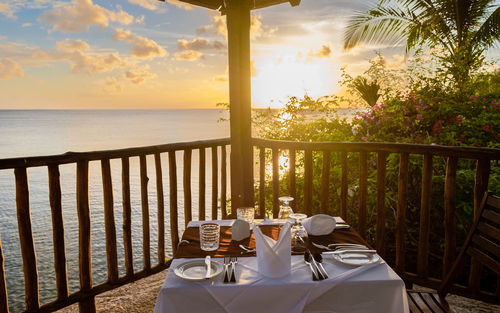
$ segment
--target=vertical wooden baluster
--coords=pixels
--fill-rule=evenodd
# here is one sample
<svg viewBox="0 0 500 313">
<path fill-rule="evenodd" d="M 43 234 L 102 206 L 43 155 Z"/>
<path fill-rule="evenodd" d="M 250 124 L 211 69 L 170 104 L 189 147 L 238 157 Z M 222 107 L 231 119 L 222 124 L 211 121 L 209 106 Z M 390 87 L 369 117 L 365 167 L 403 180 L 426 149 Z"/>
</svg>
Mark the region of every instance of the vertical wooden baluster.
<svg viewBox="0 0 500 313">
<path fill-rule="evenodd" d="M 359 167 L 360 174 L 359 179 L 359 197 L 358 230 L 360 235 L 364 238 L 366 238 L 367 211 L 367 152 L 360 152 Z"/>
<path fill-rule="evenodd" d="M 64 228 L 61 199 L 60 174 L 58 165 L 53 164 L 48 166 L 49 190 L 49 200 L 51 209 L 53 236 L 54 258 L 54 263 L 56 279 L 57 299 L 61 301 L 67 297 L 69 292 L 68 288 L 67 267 L 65 253 Z"/>
<path fill-rule="evenodd" d="M 458 160 L 454 157 L 449 157 L 447 160 L 444 197 L 444 215 L 445 237 L 445 248 L 443 260 L 443 278 L 449 272 L 456 256 L 456 226 L 455 222 L 456 194 L 456 173 Z"/>
<path fill-rule="evenodd" d="M 77 164 L 76 192 L 79 229 L 79 268 L 80 290 L 84 293 L 89 292 L 92 287 L 91 252 L 91 224 L 90 216 L 88 184 L 89 180 L 88 161 L 79 161 Z M 79 302 L 79 306 L 80 312 L 96 312 L 94 295 L 87 298 Z"/>
<path fill-rule="evenodd" d="M 27 168 L 15 168 L 16 190 L 16 201 L 17 209 L 18 229 L 22 255 L 25 286 L 25 297 L 26 309 L 29 313 L 39 309 L 39 300 L 38 277 L 36 255 L 32 233 L 32 228 L 30 212 L 29 195 L 27 172 Z"/>
<path fill-rule="evenodd" d="M 408 187 L 409 165 L 409 157 L 408 153 L 401 153 L 400 158 L 399 172 L 398 181 L 398 201 L 396 217 L 396 272 L 400 273 L 404 273 L 405 267 L 405 261 L 404 257 L 405 253 L 405 244 L 406 222 L 406 216 L 408 192 L 407 191 Z"/>
<path fill-rule="evenodd" d="M 143 268 L 147 271 L 151 268 L 150 251 L 150 240 L 149 217 L 149 213 L 148 190 L 148 183 L 149 179 L 147 175 L 147 164 L 145 155 L 140 155 L 140 172 L 141 192 L 142 214 L 143 241 Z"/>
<path fill-rule="evenodd" d="M 478 218 L 479 214 L 480 206 L 485 193 L 487 191 L 489 178 L 490 168 L 490 159 L 478 159 L 476 165 L 475 181 L 474 190 L 474 221 Z M 482 268 L 481 264 L 480 264 L 473 259 L 472 258 L 468 285 L 469 291 L 477 291 L 480 287 L 480 283 Z"/>
<path fill-rule="evenodd" d="M 0 236 L 0 313 L 7 313 L 9 312 L 8 299 L 5 274 L 4 263 L 4 258 L 1 241 L 1 234 Z"/>
<path fill-rule="evenodd" d="M 165 262 L 165 228 L 164 205 L 164 199 L 163 180 L 161 160 L 161 156 L 159 152 L 154 154 L 155 162 L 156 178 L 157 200 L 157 207 L 158 229 L 158 263 L 162 266 Z"/>
<path fill-rule="evenodd" d="M 192 151 L 193 150 L 189 149 L 184 150 L 183 171 L 183 178 L 184 200 L 184 205 L 185 227 L 187 228 L 188 223 L 192 220 L 192 199 L 191 192 L 192 194 L 191 187 L 191 165 Z"/>
<path fill-rule="evenodd" d="M 178 224 L 177 188 L 176 159 L 175 151 L 168 151 L 169 163 L 169 174 L 170 196 L 170 222 L 171 238 L 172 246 L 174 254 L 175 254 L 177 247 L 179 243 Z"/>
<path fill-rule="evenodd" d="M 418 256 L 417 273 L 420 278 L 426 279 L 428 275 L 428 259 L 429 249 L 430 227 L 430 206 L 432 182 L 432 155 L 426 153 L 423 157 L 422 184 L 421 199 L 420 220 L 419 233 Z"/>
<path fill-rule="evenodd" d="M 297 201 L 296 184 L 296 151 L 290 148 L 289 153 L 289 168 L 290 184 L 289 188 L 290 188 L 289 192 L 291 197 L 295 198 L 294 199 L 290 204 L 291 207 L 294 212 L 297 210 L 297 204 L 296 206 Z"/>
<path fill-rule="evenodd" d="M 206 175 L 205 172 L 205 148 L 200 148 L 199 151 L 199 220 L 201 221 L 206 219 L 205 216 L 205 189 L 206 191 L 205 184 Z"/>
<path fill-rule="evenodd" d="M 266 164 L 265 159 L 265 148 L 263 147 L 259 147 L 259 152 L 260 150 L 259 157 L 259 217 L 264 219 L 265 215 L 265 177 L 265 168 Z"/>
<path fill-rule="evenodd" d="M 221 149 L 221 206 L 222 218 L 225 219 L 227 218 L 227 157 L 226 146 L 222 144 Z"/>
<path fill-rule="evenodd" d="M 132 243 L 131 220 L 131 212 L 130 189 L 129 157 L 125 157 L 121 159 L 122 167 L 122 190 L 123 212 L 123 232 L 124 250 L 125 262 L 126 276 L 128 277 L 132 276 L 134 272 L 133 265 L 133 252 Z"/>
<path fill-rule="evenodd" d="M 112 181 L 110 163 L 110 159 L 103 159 L 101 162 L 101 168 L 103 189 L 104 211 L 104 218 L 106 238 L 106 252 L 107 260 L 108 282 L 114 283 L 118 278 L 118 264 L 117 257 L 116 234 L 114 215 L 114 207 Z"/>
<path fill-rule="evenodd" d="M 323 151 L 323 159 L 321 179 L 321 200 L 320 209 L 322 214 L 328 214 L 329 208 L 329 186 L 330 164 L 330 151 Z"/>
<path fill-rule="evenodd" d="M 386 182 L 386 167 L 387 153 L 383 152 L 378 152 L 377 161 L 377 218 L 376 233 L 377 231 L 376 240 L 376 248 L 378 253 L 383 257 L 385 256 L 385 250 L 386 246 L 385 237 L 385 219 L 386 209 L 385 204 Z"/>
<path fill-rule="evenodd" d="M 313 216 L 312 205 L 312 200 L 313 182 L 312 177 L 313 173 L 312 164 L 312 150 L 305 150 L 304 179 L 304 205 L 305 213 L 309 216 Z"/>
<path fill-rule="evenodd" d="M 342 171 L 341 178 L 341 197 L 340 202 L 341 206 L 341 210 L 340 214 L 343 219 L 347 222 L 347 192 L 348 188 L 347 173 L 347 152 L 342 152 L 341 157 L 341 167 Z"/>
<path fill-rule="evenodd" d="M 212 204 L 211 202 L 212 208 L 212 220 L 217 220 L 218 218 L 218 152 L 217 150 L 218 148 L 219 147 L 215 146 L 211 148 L 212 164 Z"/>
<path fill-rule="evenodd" d="M 272 173 L 273 181 L 272 179 L 273 199 L 273 218 L 277 218 L 279 213 L 279 150 L 273 148 L 272 151 Z"/>
</svg>

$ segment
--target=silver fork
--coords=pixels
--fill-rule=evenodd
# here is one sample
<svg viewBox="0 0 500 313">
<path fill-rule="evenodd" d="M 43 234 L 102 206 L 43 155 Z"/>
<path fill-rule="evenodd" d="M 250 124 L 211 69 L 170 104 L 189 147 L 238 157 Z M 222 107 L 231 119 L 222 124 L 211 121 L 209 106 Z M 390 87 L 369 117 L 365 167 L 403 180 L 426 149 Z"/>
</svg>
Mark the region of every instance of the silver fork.
<svg viewBox="0 0 500 313">
<path fill-rule="evenodd" d="M 231 268 L 232 266 L 231 273 L 231 277 L 230 282 L 232 283 L 236 283 L 235 271 L 235 267 L 237 263 L 237 257 L 232 257 L 230 258 L 231 264 Z"/>
<path fill-rule="evenodd" d="M 322 249 L 332 251 L 339 249 L 347 248 L 352 249 L 368 249 L 366 246 L 357 244 L 330 244 L 327 246 L 319 244 L 313 242 L 312 244 L 316 247 Z"/>
<path fill-rule="evenodd" d="M 228 273 L 228 269 L 230 258 L 228 257 L 224 257 L 224 283 L 228 283 L 229 281 Z"/>
</svg>

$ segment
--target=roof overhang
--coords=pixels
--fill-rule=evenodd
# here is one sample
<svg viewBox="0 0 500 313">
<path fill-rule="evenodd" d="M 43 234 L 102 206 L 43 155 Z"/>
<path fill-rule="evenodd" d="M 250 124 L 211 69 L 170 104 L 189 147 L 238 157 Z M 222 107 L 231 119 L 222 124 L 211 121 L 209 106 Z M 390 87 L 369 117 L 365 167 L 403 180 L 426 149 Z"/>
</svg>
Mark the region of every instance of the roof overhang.
<svg viewBox="0 0 500 313">
<path fill-rule="evenodd" d="M 234 0 L 179 0 L 179 1 L 191 4 L 215 10 L 219 10 L 223 12 L 225 11 L 225 3 L 229 1 L 236 1 Z M 248 0 L 252 4 L 251 9 L 259 9 L 279 4 L 286 3 L 290 3 L 291 6 L 295 6 L 299 5 L 301 0 Z M 159 0 L 164 1 L 166 0 Z M 240 1 L 242 0 L 237 0 Z"/>
</svg>

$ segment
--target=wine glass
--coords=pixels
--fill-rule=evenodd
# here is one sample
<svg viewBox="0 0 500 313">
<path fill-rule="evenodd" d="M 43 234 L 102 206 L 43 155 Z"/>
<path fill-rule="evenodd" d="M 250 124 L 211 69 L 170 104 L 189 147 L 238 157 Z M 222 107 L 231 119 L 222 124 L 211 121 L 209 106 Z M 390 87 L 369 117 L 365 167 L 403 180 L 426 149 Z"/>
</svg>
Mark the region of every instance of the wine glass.
<svg viewBox="0 0 500 313">
<path fill-rule="evenodd" d="M 290 214 L 293 214 L 293 211 L 288 203 L 294 200 L 294 198 L 289 196 L 281 196 L 283 197 L 279 197 L 279 200 L 284 203 L 280 206 L 280 210 L 278 215 L 278 219 L 288 219 L 290 216 Z"/>
<path fill-rule="evenodd" d="M 297 213 L 292 213 L 289 217 L 295 220 L 295 222 L 291 229 L 292 245 L 292 250 L 298 252 L 304 252 L 306 249 L 308 239 L 308 235 L 306 230 L 301 222 L 302 219 L 307 218 L 307 214 Z"/>
</svg>

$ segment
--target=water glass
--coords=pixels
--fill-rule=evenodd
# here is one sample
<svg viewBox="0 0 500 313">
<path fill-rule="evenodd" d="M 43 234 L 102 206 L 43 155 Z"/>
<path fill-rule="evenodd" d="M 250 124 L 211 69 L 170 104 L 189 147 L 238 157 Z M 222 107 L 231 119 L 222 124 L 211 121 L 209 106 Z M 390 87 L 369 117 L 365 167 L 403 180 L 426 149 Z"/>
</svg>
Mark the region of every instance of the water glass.
<svg viewBox="0 0 500 313">
<path fill-rule="evenodd" d="M 205 251 L 212 251 L 217 250 L 219 246 L 220 234 L 220 226 L 214 223 L 205 223 L 200 226 L 200 248 Z"/>
<path fill-rule="evenodd" d="M 251 225 L 253 224 L 254 220 L 254 215 L 255 209 L 252 207 L 239 207 L 241 208 L 237 208 L 237 219 L 245 221 Z"/>
</svg>

